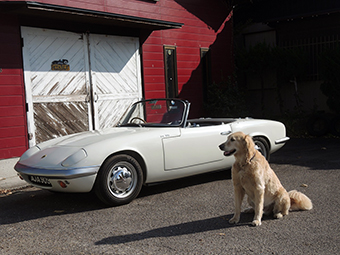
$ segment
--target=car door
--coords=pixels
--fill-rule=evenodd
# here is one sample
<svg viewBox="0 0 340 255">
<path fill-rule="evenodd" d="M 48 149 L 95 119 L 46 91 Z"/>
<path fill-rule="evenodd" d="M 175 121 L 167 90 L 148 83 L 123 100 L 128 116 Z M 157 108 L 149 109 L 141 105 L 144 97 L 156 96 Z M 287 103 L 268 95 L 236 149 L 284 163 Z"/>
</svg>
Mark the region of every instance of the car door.
<svg viewBox="0 0 340 255">
<path fill-rule="evenodd" d="M 226 141 L 227 135 L 231 133 L 231 128 L 229 124 L 223 125 L 216 125 L 204 127 L 194 127 L 180 128 L 180 136 L 172 136 L 163 138 L 164 159 L 165 171 L 182 169 L 187 168 L 187 171 L 195 171 L 199 169 L 203 171 L 215 170 L 227 164 L 232 164 L 233 157 L 226 158 L 220 150 L 218 146 L 225 141 Z"/>
</svg>

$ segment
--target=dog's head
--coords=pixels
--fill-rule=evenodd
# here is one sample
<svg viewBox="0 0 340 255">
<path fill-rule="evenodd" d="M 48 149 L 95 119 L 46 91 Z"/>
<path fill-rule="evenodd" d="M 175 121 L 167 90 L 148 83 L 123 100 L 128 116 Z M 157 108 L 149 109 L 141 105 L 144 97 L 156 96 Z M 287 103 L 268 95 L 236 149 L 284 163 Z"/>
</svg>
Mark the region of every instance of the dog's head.
<svg viewBox="0 0 340 255">
<path fill-rule="evenodd" d="M 224 151 L 224 156 L 228 156 L 235 155 L 235 156 L 239 155 L 243 155 L 247 158 L 250 153 L 253 153 L 254 148 L 254 144 L 252 139 L 250 135 L 246 135 L 242 132 L 237 132 L 232 134 L 228 137 L 228 138 L 226 142 L 219 145 L 220 150 Z"/>
</svg>

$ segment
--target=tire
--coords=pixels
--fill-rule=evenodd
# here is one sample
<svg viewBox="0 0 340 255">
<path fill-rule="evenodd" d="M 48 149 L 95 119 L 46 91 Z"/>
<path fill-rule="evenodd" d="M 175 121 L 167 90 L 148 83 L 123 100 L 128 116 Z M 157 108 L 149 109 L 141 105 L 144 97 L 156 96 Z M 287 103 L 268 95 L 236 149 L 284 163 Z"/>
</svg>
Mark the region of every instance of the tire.
<svg viewBox="0 0 340 255">
<path fill-rule="evenodd" d="M 268 162 L 270 158 L 269 149 L 269 145 L 266 139 L 262 137 L 254 137 L 253 140 L 255 144 L 256 149 L 265 157 Z"/>
<path fill-rule="evenodd" d="M 143 172 L 141 167 L 137 160 L 131 156 L 123 154 L 109 157 L 105 162 L 104 162 L 99 171 L 97 176 L 94 189 L 95 193 L 100 200 L 106 204 L 110 206 L 115 206 L 130 203 L 133 199 L 137 197 L 142 187 L 143 181 Z"/>
</svg>

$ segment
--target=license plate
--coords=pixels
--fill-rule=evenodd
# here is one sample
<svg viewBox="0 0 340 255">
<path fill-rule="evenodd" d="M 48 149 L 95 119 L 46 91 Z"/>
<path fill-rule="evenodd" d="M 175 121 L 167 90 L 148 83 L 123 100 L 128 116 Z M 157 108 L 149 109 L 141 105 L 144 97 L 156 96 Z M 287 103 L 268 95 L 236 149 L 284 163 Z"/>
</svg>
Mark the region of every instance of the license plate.
<svg viewBox="0 0 340 255">
<path fill-rule="evenodd" d="M 52 186 L 48 178 L 39 176 L 30 176 L 30 181 L 34 184 L 36 184 L 42 186 L 46 186 L 50 187 Z"/>
</svg>

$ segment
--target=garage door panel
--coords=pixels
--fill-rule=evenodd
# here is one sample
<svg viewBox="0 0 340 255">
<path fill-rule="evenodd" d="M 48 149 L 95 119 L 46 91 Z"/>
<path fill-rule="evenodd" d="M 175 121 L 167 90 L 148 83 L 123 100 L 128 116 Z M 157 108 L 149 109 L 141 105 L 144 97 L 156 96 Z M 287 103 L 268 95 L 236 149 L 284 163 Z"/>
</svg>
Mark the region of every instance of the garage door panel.
<svg viewBox="0 0 340 255">
<path fill-rule="evenodd" d="M 30 69 L 32 80 L 31 78 L 32 94 L 35 95 L 57 95 L 61 94 L 65 95 L 70 93 L 70 91 L 80 94 L 80 93 L 87 94 L 85 71 L 84 64 L 84 51 L 83 47 L 81 43 L 75 46 L 82 48 L 76 52 L 71 52 L 75 54 L 66 53 L 66 48 L 63 48 L 64 52 L 61 52 L 57 55 L 51 56 L 47 54 L 43 54 L 39 57 L 42 59 L 40 65 L 34 66 L 34 63 L 30 62 L 31 70 Z M 70 70 L 63 70 L 61 71 L 51 70 L 51 66 L 53 61 L 58 61 L 59 59 L 63 59 L 67 60 Z"/>
<path fill-rule="evenodd" d="M 71 34 L 66 37 L 57 38 L 60 34 L 52 34 L 46 31 L 44 36 L 36 36 L 29 32 L 28 37 L 34 37 L 34 40 L 29 40 L 26 42 L 29 52 L 30 50 L 30 55 L 31 71 L 51 71 L 51 60 L 57 60 L 61 58 L 66 58 L 73 59 L 77 56 L 83 56 L 83 45 L 82 36 L 75 34 Z M 43 55 L 46 58 L 42 58 Z M 83 59 L 83 57 L 80 58 Z"/>
<path fill-rule="evenodd" d="M 94 40 L 94 47 L 96 51 L 96 59 L 103 61 L 104 65 L 102 65 L 102 69 L 96 69 L 100 72 L 104 72 L 108 70 L 111 72 L 115 72 L 119 73 L 125 66 L 129 64 L 130 60 L 135 56 L 136 50 L 136 45 L 137 39 L 124 40 L 124 39 L 118 37 L 114 37 L 96 36 Z M 134 77 L 137 73 L 133 73 Z M 113 58 L 116 61 L 112 62 Z"/>
<path fill-rule="evenodd" d="M 47 96 L 70 95 L 86 95 L 87 93 L 86 83 L 85 79 L 86 79 L 85 73 L 81 72 L 74 72 L 65 74 L 60 72 L 49 72 L 51 73 L 46 73 L 44 77 L 41 78 L 42 74 L 32 76 L 33 78 L 38 80 L 32 80 L 32 92 L 33 96 L 39 96 L 43 95 Z M 38 79 L 40 75 L 40 79 Z"/>
<path fill-rule="evenodd" d="M 28 110 L 28 127 L 31 139 L 30 146 L 49 139 L 60 136 L 88 130 L 115 126 L 119 121 L 122 115 L 133 102 L 141 98 L 141 83 L 139 45 L 138 38 L 85 34 L 79 34 L 68 32 L 34 28 L 22 27 L 22 35 L 24 39 L 24 45 L 23 50 L 25 83 L 27 94 Z"/>
<path fill-rule="evenodd" d="M 88 111 L 88 104 L 84 102 L 57 102 L 53 103 L 34 103 L 34 115 L 36 130 L 36 142 L 39 143 L 50 139 L 69 134 L 80 132 L 88 129 L 87 113 Z"/>
<path fill-rule="evenodd" d="M 22 34 L 24 41 L 23 53 L 24 59 L 24 67 L 25 83 L 27 94 L 27 101 L 29 106 L 28 117 L 28 127 L 30 135 L 30 146 L 43 141 L 56 137 L 68 134 L 89 130 L 89 104 L 86 100 L 88 97 L 89 86 L 86 75 L 86 70 L 88 70 L 85 59 L 86 47 L 82 34 L 78 34 L 60 31 L 40 29 L 36 28 L 22 27 Z M 63 60 L 63 65 L 58 61 Z"/>
<path fill-rule="evenodd" d="M 131 104 L 141 98 L 141 85 L 139 57 L 139 42 L 137 38 L 125 38 L 113 36 L 90 35 L 92 48 L 91 55 L 91 72 L 93 80 L 93 86 L 97 96 L 96 106 L 96 119 L 98 123 L 97 127 L 102 128 L 111 127 L 118 124 L 120 118 Z"/>
<path fill-rule="evenodd" d="M 93 51 L 94 53 L 91 59 L 92 72 L 96 72 L 96 86 L 98 91 L 102 91 L 105 93 L 114 93 L 118 91 L 132 91 L 137 92 L 140 85 L 139 82 L 139 72 L 137 71 L 139 58 L 138 44 L 138 40 L 136 39 L 125 40 L 118 37 L 110 37 L 98 36 L 94 39 L 94 47 Z M 107 81 L 112 81 L 113 84 L 107 84 Z"/>
<path fill-rule="evenodd" d="M 122 114 L 115 114 L 118 112 L 120 113 L 122 109 L 126 110 L 127 109 L 135 102 L 135 99 L 129 98 L 125 98 L 123 99 L 112 99 L 102 100 L 98 102 L 99 106 L 98 107 L 98 115 L 100 126 L 99 124 L 99 129 L 109 128 L 115 126 L 122 121 Z"/>
</svg>

